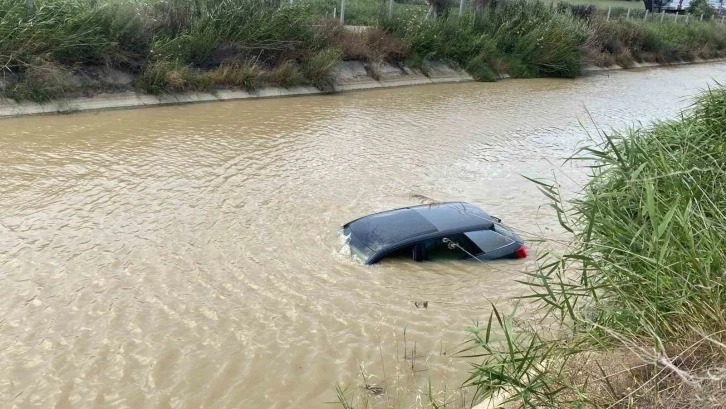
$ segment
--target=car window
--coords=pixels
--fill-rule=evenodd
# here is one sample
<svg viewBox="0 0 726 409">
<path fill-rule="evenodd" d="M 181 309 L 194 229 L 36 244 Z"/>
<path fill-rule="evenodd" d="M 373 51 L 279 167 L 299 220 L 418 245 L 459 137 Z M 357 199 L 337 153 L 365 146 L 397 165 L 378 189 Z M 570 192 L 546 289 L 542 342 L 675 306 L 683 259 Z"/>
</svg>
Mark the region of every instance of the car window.
<svg viewBox="0 0 726 409">
<path fill-rule="evenodd" d="M 507 237 L 515 241 L 522 242 L 522 239 L 513 231 L 509 228 L 503 225 L 499 224 L 495 224 L 494 227 L 494 231 Z"/>
<path fill-rule="evenodd" d="M 459 260 L 480 254 L 481 250 L 468 238 L 462 234 L 455 234 L 433 239 L 429 239 L 424 242 L 428 260 L 434 261 L 441 260 Z"/>
</svg>

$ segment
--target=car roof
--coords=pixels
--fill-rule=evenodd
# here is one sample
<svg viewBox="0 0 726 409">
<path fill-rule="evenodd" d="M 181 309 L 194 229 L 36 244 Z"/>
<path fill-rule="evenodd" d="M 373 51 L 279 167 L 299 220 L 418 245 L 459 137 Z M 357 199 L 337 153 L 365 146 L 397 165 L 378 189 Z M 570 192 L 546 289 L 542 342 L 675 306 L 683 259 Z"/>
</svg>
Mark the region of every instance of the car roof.
<svg viewBox="0 0 726 409">
<path fill-rule="evenodd" d="M 492 228 L 494 222 L 491 216 L 477 207 L 465 202 L 448 202 L 429 205 L 424 205 L 401 208 L 374 214 L 360 218 L 350 222 L 343 226 L 351 234 L 355 235 L 357 239 L 374 253 L 367 262 L 372 262 L 388 252 L 409 244 L 443 235 Z"/>
</svg>

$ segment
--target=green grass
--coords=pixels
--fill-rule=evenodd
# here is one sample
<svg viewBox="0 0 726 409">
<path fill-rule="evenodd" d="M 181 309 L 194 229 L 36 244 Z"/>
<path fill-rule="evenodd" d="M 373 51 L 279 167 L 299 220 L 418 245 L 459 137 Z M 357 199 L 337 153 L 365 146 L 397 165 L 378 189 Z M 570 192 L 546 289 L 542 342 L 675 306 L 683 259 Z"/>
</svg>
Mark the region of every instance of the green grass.
<svg viewBox="0 0 726 409">
<path fill-rule="evenodd" d="M 413 18 L 397 17 L 384 23 L 387 31 L 411 44 L 411 51 L 415 58 L 450 61 L 470 71 L 479 79 L 492 79 L 492 73 L 508 73 L 513 76 L 522 77 L 550 76 L 573 77 L 580 73 L 583 51 L 587 42 L 588 34 L 586 23 L 568 15 L 560 13 L 554 8 L 543 3 L 520 1 L 507 1 L 472 18 L 460 18 L 422 20 Z"/>
<path fill-rule="evenodd" d="M 345 13 L 345 23 L 352 25 L 378 25 L 388 16 L 389 8 L 388 0 L 346 0 Z M 428 10 L 428 5 L 425 0 L 414 0 L 407 2 L 394 2 L 394 14 L 399 16 L 423 18 L 426 14 Z M 341 9 L 341 0 L 296 0 L 301 4 L 310 7 L 317 15 L 331 16 L 335 8 L 337 18 L 339 18 Z"/>
<path fill-rule="evenodd" d="M 263 84 L 287 86 L 314 85 L 331 91 L 335 81 L 335 63 L 341 56 L 331 52 L 323 53 L 333 45 L 347 46 L 346 42 L 356 41 L 333 24 L 321 23 L 321 17 L 304 5 L 279 8 L 278 3 L 258 0 L 171 0 L 167 1 L 107 0 L 35 0 L 34 10 L 26 10 L 22 1 L 0 0 L 0 54 L 6 69 L 17 81 L 2 90 L 5 97 L 43 101 L 79 90 L 68 79 L 86 67 L 111 66 L 136 74 L 136 86 L 143 91 L 154 93 L 207 89 L 222 86 L 230 86 L 253 89 Z M 358 52 L 367 55 L 376 54 L 365 40 L 358 41 Z M 384 52 L 380 59 L 390 58 Z"/>
</svg>

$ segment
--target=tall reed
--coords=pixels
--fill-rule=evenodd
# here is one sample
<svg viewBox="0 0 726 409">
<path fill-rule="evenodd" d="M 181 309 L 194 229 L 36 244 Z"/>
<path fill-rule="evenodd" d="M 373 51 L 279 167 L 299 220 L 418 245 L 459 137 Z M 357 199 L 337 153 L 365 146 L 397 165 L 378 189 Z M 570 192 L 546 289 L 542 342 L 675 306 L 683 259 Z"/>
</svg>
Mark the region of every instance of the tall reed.
<svg viewBox="0 0 726 409">
<path fill-rule="evenodd" d="M 480 399 L 503 392 L 516 407 L 561 407 L 566 406 L 611 407 L 625 401 L 636 407 L 663 403 L 669 407 L 697 407 L 726 401 L 726 314 L 726 268 L 726 142 L 726 88 L 721 86 L 703 93 L 681 119 L 657 123 L 648 128 L 638 128 L 622 133 L 602 134 L 602 142 L 582 149 L 571 159 L 587 161 L 593 172 L 580 197 L 565 202 L 554 184 L 537 182 L 556 210 L 563 227 L 573 234 L 573 242 L 566 250 L 543 255 L 540 268 L 527 281 L 533 292 L 522 298 L 538 304 L 544 317 L 555 318 L 557 332 L 548 335 L 512 324 L 513 313 L 507 318 L 497 311 L 485 326 L 474 330 L 469 356 L 483 360 L 475 365 L 467 385 L 474 386 Z"/>
</svg>

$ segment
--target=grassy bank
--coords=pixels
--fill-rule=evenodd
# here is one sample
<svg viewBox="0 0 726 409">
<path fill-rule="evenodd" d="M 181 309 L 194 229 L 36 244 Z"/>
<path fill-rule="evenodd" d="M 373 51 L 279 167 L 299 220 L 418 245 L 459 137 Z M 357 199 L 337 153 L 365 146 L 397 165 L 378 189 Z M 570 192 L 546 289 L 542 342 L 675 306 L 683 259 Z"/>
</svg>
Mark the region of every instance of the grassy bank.
<svg viewBox="0 0 726 409">
<path fill-rule="evenodd" d="M 332 3 L 321 0 L 299 1 L 292 5 L 263 0 L 35 0 L 29 3 L 17 0 L 0 0 L 0 58 L 3 63 L 2 96 L 19 100 L 43 101 L 63 96 L 75 96 L 131 87 L 149 93 L 204 91 L 230 87 L 251 90 L 267 85 L 282 86 L 311 85 L 327 91 L 334 90 L 338 65 L 341 60 L 360 60 L 368 63 L 374 75 L 378 63 L 407 64 L 426 72 L 428 60 L 443 60 L 467 70 L 479 80 L 493 80 L 504 73 L 514 77 L 558 76 L 575 78 L 585 64 L 628 66 L 641 61 L 667 62 L 726 56 L 726 26 L 710 23 L 690 23 L 607 20 L 596 8 L 518 0 L 493 2 L 459 17 L 455 5 L 438 18 L 426 18 L 426 6 L 416 1 L 397 4 L 393 19 L 387 18 L 386 1 L 349 1 L 346 14 L 354 19 L 357 12 L 373 28 L 360 32 L 348 30 L 330 16 Z M 133 81 L 108 81 L 108 71 L 127 73 Z"/>
<path fill-rule="evenodd" d="M 580 74 L 583 66 L 589 64 L 600 66 L 620 65 L 628 68 L 635 63 L 648 62 L 667 63 L 679 61 L 691 61 L 698 58 L 708 59 L 726 56 L 726 27 L 715 23 L 684 23 L 617 19 L 606 21 L 606 16 L 593 7 L 582 7 L 564 4 L 553 6 L 538 2 L 508 1 L 464 19 L 455 18 L 432 20 L 409 18 L 396 18 L 384 22 L 384 26 L 390 34 L 404 39 L 411 47 L 409 63 L 415 66 L 428 59 L 441 59 L 455 62 L 480 80 L 491 80 L 504 73 L 517 77 L 532 77 L 543 76 L 574 77 Z"/>
<path fill-rule="evenodd" d="M 552 200 L 564 228 L 573 233 L 573 244 L 564 251 L 544 255 L 541 269 L 529 279 L 534 294 L 524 297 L 534 299 L 550 319 L 555 318 L 558 333 L 545 335 L 518 327 L 496 313 L 486 328 L 474 331 L 472 351 L 479 351 L 484 361 L 475 367 L 468 384 L 475 387 L 480 398 L 502 390 L 512 393 L 511 403 L 519 407 L 640 407 L 717 408 L 726 403 L 726 285 L 725 279 L 726 245 L 726 198 L 724 164 L 726 160 L 726 88 L 722 87 L 703 93 L 681 120 L 658 123 L 651 127 L 602 136 L 602 142 L 582 150 L 576 156 L 593 164 L 593 172 L 579 199 L 563 201 L 554 185 L 541 184 L 542 189 Z M 491 333 L 505 334 L 507 342 L 494 344 L 489 338 Z"/>
</svg>

